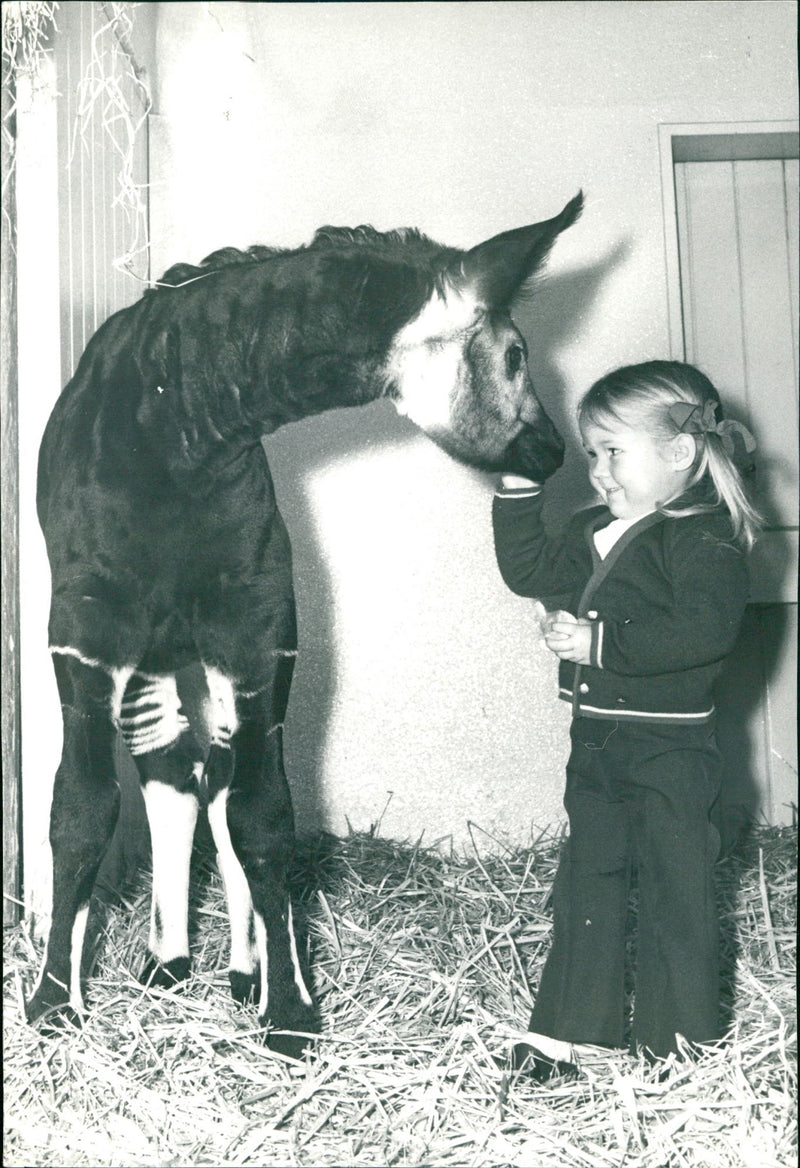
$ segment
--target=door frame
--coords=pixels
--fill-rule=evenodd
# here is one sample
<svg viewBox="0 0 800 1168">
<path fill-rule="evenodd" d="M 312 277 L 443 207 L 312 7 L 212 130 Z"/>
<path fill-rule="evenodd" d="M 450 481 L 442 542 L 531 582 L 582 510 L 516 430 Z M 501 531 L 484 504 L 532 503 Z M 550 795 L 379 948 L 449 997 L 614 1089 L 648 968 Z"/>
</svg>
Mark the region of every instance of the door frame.
<svg viewBox="0 0 800 1168">
<path fill-rule="evenodd" d="M 682 306 L 679 253 L 677 203 L 674 176 L 675 162 L 730 160 L 739 161 L 759 159 L 798 157 L 798 142 L 799 120 L 703 123 L 660 123 L 658 129 L 667 287 L 667 297 L 670 357 L 674 360 L 684 361 L 686 355 Z"/>
<path fill-rule="evenodd" d="M 13 640 L 16 657 L 3 664 L 4 922 L 13 923 L 22 908 L 41 932 L 49 915 L 51 876 L 49 833 L 50 795 L 61 752 L 61 710 L 47 643 L 50 579 L 46 551 L 36 515 L 36 472 L 40 441 L 49 415 L 72 369 L 62 369 L 62 339 L 72 306 L 83 302 L 68 280 L 71 238 L 62 208 L 71 183 L 69 144 L 83 65 L 70 75 L 64 66 L 70 52 L 69 29 L 79 25 L 84 42 L 96 36 L 93 5 L 84 0 L 70 8 L 41 61 L 35 79 L 22 71 L 17 79 L 15 166 L 12 177 L 16 192 L 16 314 L 10 352 L 16 360 L 15 381 L 9 376 L 8 403 L 3 396 L 3 535 L 15 517 L 18 537 L 3 544 L 3 649 Z M 105 174 L 120 165 L 116 156 L 98 157 L 107 141 L 90 127 L 86 132 L 90 167 Z M 86 217 L 93 211 L 90 196 L 103 197 L 88 171 L 76 180 L 87 184 Z M 146 72 L 133 58 L 130 44 L 119 42 L 140 87 Z M 91 332 L 108 313 L 124 306 L 118 295 L 113 303 L 105 302 L 100 320 L 87 316 Z M 146 171 L 148 126 L 143 122 L 137 151 Z M 143 14 L 141 40 L 153 35 L 155 15 Z M 119 37 L 118 28 L 99 13 L 98 26 L 110 37 Z M 102 102 L 86 114 L 86 122 L 101 121 Z M 106 239 L 114 225 L 97 218 Z M 141 286 L 130 282 L 131 299 L 138 298 Z M 75 62 L 84 61 L 80 48 L 72 48 Z M 16 489 L 13 517 L 6 506 Z M 107 267 L 114 252 L 109 248 L 102 261 Z M 42 344 L 42 336 L 59 339 L 55 344 Z M 79 134 L 79 158 L 84 144 Z"/>
</svg>

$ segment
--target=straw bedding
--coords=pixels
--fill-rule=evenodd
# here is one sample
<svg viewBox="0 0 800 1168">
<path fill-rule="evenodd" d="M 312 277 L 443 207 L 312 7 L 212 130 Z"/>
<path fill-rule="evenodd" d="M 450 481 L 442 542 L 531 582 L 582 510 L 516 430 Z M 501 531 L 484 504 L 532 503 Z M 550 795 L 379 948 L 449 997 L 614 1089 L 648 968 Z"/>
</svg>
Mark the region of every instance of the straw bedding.
<svg viewBox="0 0 800 1168">
<path fill-rule="evenodd" d="M 194 975 L 184 992 L 145 990 L 138 981 L 147 933 L 148 899 L 144 880 L 120 907 L 98 909 L 99 930 L 84 1029 L 44 1035 L 22 1023 L 22 1001 L 38 971 L 38 947 L 24 925 L 7 934 L 5 961 L 5 1163 L 10 1166 L 333 1165 L 474 1165 L 575 1168 L 679 1166 L 781 1168 L 796 1162 L 795 936 L 796 832 L 788 828 L 761 828 L 717 867 L 724 936 L 725 1010 L 732 1026 L 728 1040 L 703 1055 L 670 1060 L 665 1076 L 621 1051 L 582 1050 L 582 1080 L 541 1087 L 507 1075 L 497 1064 L 524 1027 L 549 941 L 549 899 L 560 843 L 559 833 L 543 835 L 528 849 L 509 849 L 475 829 L 471 855 L 390 842 L 374 833 L 316 837 L 301 844 L 295 880 L 316 993 L 324 1016 L 325 1032 L 303 1064 L 292 1064 L 263 1049 L 252 1011 L 235 1007 L 227 992 L 227 925 L 220 882 L 210 858 L 199 855 L 193 916 Z"/>
</svg>

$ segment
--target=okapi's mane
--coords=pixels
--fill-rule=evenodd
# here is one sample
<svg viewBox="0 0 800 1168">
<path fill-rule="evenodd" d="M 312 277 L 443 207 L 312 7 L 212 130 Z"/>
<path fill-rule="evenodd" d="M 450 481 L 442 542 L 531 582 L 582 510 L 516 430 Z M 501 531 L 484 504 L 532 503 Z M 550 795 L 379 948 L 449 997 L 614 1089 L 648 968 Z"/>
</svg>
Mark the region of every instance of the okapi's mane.
<svg viewBox="0 0 800 1168">
<path fill-rule="evenodd" d="M 309 247 L 339 247 L 351 245 L 370 246 L 385 251 L 391 251 L 395 249 L 406 250 L 409 246 L 420 245 L 428 249 L 442 250 L 440 245 L 431 240 L 415 228 L 403 228 L 382 232 L 369 225 L 360 225 L 354 228 L 327 225 L 317 229 Z"/>
<path fill-rule="evenodd" d="M 256 264 L 276 257 L 322 250 L 345 250 L 364 248 L 387 258 L 404 258 L 417 266 L 429 268 L 433 285 L 439 287 L 439 275 L 446 264 L 461 254 L 460 250 L 440 245 L 415 228 L 401 228 L 382 232 L 369 225 L 360 225 L 355 228 L 326 225 L 318 229 L 308 245 L 292 249 L 255 245 L 243 250 L 231 246 L 216 250 L 196 265 L 181 262 L 171 266 L 157 282 L 156 286 L 178 287 L 230 266 Z"/>
<path fill-rule="evenodd" d="M 231 246 L 220 249 L 208 255 L 197 265 L 179 262 L 166 270 L 156 284 L 156 288 L 162 286 L 177 287 L 210 274 L 215 271 L 234 265 L 257 263 L 285 253 L 286 249 L 273 248 L 262 245 L 254 245 L 244 251 Z"/>
</svg>

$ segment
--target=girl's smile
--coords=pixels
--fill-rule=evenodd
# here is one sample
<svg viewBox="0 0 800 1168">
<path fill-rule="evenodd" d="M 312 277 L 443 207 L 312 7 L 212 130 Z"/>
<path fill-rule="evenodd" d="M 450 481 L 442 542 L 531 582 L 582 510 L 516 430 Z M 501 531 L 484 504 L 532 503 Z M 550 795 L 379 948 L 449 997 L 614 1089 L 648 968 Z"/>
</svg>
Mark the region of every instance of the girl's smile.
<svg viewBox="0 0 800 1168">
<path fill-rule="evenodd" d="M 629 428 L 615 421 L 609 427 L 586 421 L 581 426 L 582 439 L 589 461 L 589 479 L 615 518 L 631 519 L 641 517 L 655 510 L 680 494 L 687 485 L 695 455 L 695 444 L 690 435 L 680 435 L 674 440 L 658 440 L 647 431 Z"/>
</svg>

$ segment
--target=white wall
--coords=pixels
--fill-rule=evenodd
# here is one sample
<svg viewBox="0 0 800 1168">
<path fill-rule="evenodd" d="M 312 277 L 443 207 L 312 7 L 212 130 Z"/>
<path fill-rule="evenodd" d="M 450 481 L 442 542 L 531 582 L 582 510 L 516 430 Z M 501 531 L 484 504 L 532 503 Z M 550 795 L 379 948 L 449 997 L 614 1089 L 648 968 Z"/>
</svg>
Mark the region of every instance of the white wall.
<svg viewBox="0 0 800 1168">
<path fill-rule="evenodd" d="M 136 41 L 158 86 L 152 130 L 154 268 L 201 257 L 222 244 L 305 243 L 319 224 L 415 225 L 447 243 L 468 246 L 498 231 L 552 215 L 582 186 L 588 210 L 556 246 L 548 280 L 517 320 L 530 341 L 533 374 L 541 396 L 566 433 L 576 398 L 596 376 L 615 364 L 668 353 L 666 277 L 657 132 L 658 123 L 779 121 L 796 116 L 795 11 L 793 3 L 658 3 L 144 4 L 137 8 Z M 268 441 L 269 453 L 295 553 L 302 647 L 287 726 L 288 762 L 300 826 L 367 827 L 384 813 L 381 830 L 396 836 L 467 839 L 466 821 L 525 843 L 533 827 L 560 821 L 568 711 L 555 699 L 555 664 L 538 643 L 534 606 L 505 592 L 494 565 L 489 514 L 492 483 L 454 463 L 381 405 L 290 426 Z M 48 807 L 60 746 L 58 701 L 46 648 L 47 568 L 34 511 L 36 450 L 59 385 L 56 222 L 55 98 L 42 90 L 22 118 L 29 145 L 20 152 L 20 279 L 24 280 L 23 233 L 33 283 L 20 300 L 20 460 L 21 616 L 25 901 L 41 912 L 49 902 Z M 573 445 L 566 466 L 549 487 L 551 520 L 558 523 L 585 495 L 583 461 Z M 156 25 L 156 52 L 147 42 Z"/>
<path fill-rule="evenodd" d="M 588 198 L 584 218 L 557 243 L 548 280 L 517 320 L 530 342 L 532 372 L 542 399 L 567 432 L 575 400 L 594 378 L 616 364 L 668 354 L 666 283 L 657 127 L 660 122 L 780 121 L 796 114 L 795 12 L 793 3 L 681 3 L 164 4 L 157 7 L 157 80 L 152 216 L 155 267 L 200 258 L 219 245 L 302 244 L 320 224 L 414 225 L 446 243 L 467 247 L 499 231 L 553 215 L 582 186 Z M 466 837 L 466 821 L 525 842 L 532 827 L 559 820 L 568 713 L 554 697 L 555 663 L 538 643 L 534 604 L 507 595 L 494 567 L 489 516 L 492 483 L 450 460 L 381 405 L 291 426 L 268 441 L 268 449 L 295 550 L 302 647 L 288 721 L 288 764 L 301 826 L 366 827 L 383 814 L 382 831 L 399 836 Z M 574 448 L 551 490 L 553 521 L 585 497 L 581 457 Z"/>
</svg>

